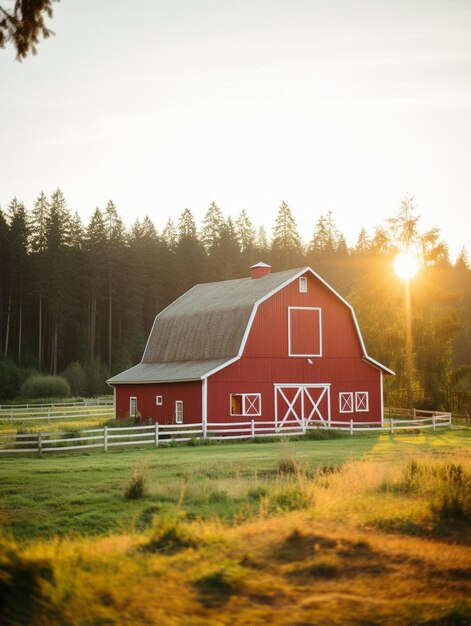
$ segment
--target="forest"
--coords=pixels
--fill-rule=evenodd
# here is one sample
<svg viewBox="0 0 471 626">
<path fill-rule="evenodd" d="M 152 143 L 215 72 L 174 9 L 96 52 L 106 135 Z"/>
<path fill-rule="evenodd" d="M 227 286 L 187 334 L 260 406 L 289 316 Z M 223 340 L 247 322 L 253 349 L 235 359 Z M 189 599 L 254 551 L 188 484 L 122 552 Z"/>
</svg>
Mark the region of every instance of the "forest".
<svg viewBox="0 0 471 626">
<path fill-rule="evenodd" d="M 421 268 L 410 284 L 412 303 L 412 389 L 415 407 L 469 412 L 471 400 L 471 267 L 464 247 L 453 262 L 438 227 L 423 231 L 420 215 L 412 197 L 405 197 L 385 223 L 361 229 L 355 245 L 349 247 L 331 211 L 312 216 L 312 232 L 301 237 L 291 209 L 284 201 L 279 206 L 273 228 L 256 227 L 245 209 L 234 219 L 227 217 L 214 201 L 209 207 L 199 227 L 189 209 L 168 220 L 160 233 L 148 216 L 126 228 L 112 200 L 104 209 L 97 208 L 87 224 L 68 208 L 65 196 L 59 188 L 49 198 L 41 192 L 30 208 L 14 197 L 0 212 L 0 402 L 18 398 L 22 384 L 32 373 L 61 374 L 69 381 L 73 395 L 84 396 L 108 393 L 106 378 L 139 362 L 155 315 L 193 284 L 248 276 L 250 265 L 263 260 L 276 271 L 309 265 L 354 306 L 369 354 L 395 371 L 395 377 L 386 377 L 385 402 L 391 406 L 406 406 L 405 308 L 404 284 L 393 270 L 393 260 L 400 250 L 414 251 Z"/>
</svg>

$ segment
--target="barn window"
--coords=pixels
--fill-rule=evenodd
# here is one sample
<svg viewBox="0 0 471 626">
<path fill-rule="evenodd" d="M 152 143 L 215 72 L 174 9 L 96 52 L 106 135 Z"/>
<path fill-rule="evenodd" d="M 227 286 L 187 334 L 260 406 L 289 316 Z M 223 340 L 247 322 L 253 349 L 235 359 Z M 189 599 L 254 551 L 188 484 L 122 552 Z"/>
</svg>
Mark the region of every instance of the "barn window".
<svg viewBox="0 0 471 626">
<path fill-rule="evenodd" d="M 368 392 L 356 392 L 355 395 L 355 405 L 356 411 L 361 412 L 368 412 L 369 410 L 369 403 Z"/>
<path fill-rule="evenodd" d="M 178 399 L 175 403 L 175 421 L 178 425 L 179 424 L 183 423 L 183 401 L 178 401 Z"/>
<path fill-rule="evenodd" d="M 289 356 L 300 357 L 318 357 L 322 356 L 322 320 L 321 309 L 317 307 L 288 307 L 288 352 Z"/>
<path fill-rule="evenodd" d="M 130 402 L 129 415 L 132 419 L 137 417 L 137 397 L 130 397 Z"/>
<path fill-rule="evenodd" d="M 249 393 L 247 394 L 231 394 L 230 399 L 230 414 L 240 416 L 261 416 L 261 394 L 257 393 Z"/>
<path fill-rule="evenodd" d="M 302 293 L 307 293 L 308 289 L 307 282 L 307 277 L 300 277 L 299 280 L 299 292 Z"/>
<path fill-rule="evenodd" d="M 340 413 L 353 413 L 353 392 L 339 392 L 339 407 Z"/>
<path fill-rule="evenodd" d="M 162 406 L 163 404 L 163 396 L 159 395 L 157 395 L 156 398 L 156 405 L 158 406 Z"/>
</svg>

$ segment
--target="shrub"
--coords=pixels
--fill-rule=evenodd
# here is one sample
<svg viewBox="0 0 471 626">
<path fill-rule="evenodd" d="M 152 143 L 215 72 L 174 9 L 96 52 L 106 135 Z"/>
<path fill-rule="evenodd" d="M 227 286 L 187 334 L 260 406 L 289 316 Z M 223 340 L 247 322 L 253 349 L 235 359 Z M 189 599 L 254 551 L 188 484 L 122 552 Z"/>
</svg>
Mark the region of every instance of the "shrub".
<svg viewBox="0 0 471 626">
<path fill-rule="evenodd" d="M 221 569 L 205 575 L 195 581 L 194 586 L 198 591 L 200 595 L 200 600 L 203 605 L 207 607 L 215 607 L 222 606 L 227 603 L 230 598 L 235 592 L 234 583 L 223 569 Z"/>
<path fill-rule="evenodd" d="M 88 380 L 85 370 L 79 362 L 75 361 L 67 366 L 62 375 L 69 383 L 72 395 L 77 396 L 83 396 L 87 394 Z"/>
<path fill-rule="evenodd" d="M 250 500 L 254 500 L 256 501 L 260 500 L 268 495 L 269 491 L 268 487 L 264 485 L 258 485 L 253 487 L 252 487 L 248 490 L 247 494 L 247 498 Z"/>
<path fill-rule="evenodd" d="M 277 510 L 291 511 L 309 508 L 313 503 L 312 495 L 308 489 L 297 483 L 292 483 L 279 486 L 269 496 L 269 500 L 270 508 Z"/>
<path fill-rule="evenodd" d="M 54 578 L 52 565 L 49 560 L 26 557 L 15 543 L 0 538 L 0 624 L 30 624 L 39 623 L 39 618 L 42 624 L 48 622 L 47 617 L 51 617 L 51 622 L 57 623 L 58 615 L 53 606 L 50 596 L 50 588 L 54 583 Z"/>
<path fill-rule="evenodd" d="M 128 500 L 133 500 L 143 498 L 146 494 L 147 489 L 146 486 L 147 479 L 145 474 L 142 468 L 136 466 L 133 471 L 130 481 L 127 486 L 125 492 L 125 498 Z"/>
<path fill-rule="evenodd" d="M 190 547 L 195 547 L 200 543 L 200 539 L 197 533 L 193 532 L 190 526 L 183 521 L 184 513 L 168 513 L 154 518 L 152 534 L 150 539 L 143 549 L 150 552 L 159 551 L 164 551 L 170 553 L 174 553 L 180 550 Z"/>
<path fill-rule="evenodd" d="M 332 429 L 317 428 L 313 429 L 308 429 L 303 437 L 308 440 L 324 440 L 343 439 L 351 437 L 348 432 L 336 429 Z"/>
<path fill-rule="evenodd" d="M 471 526 L 471 485 L 469 481 L 454 486 L 450 489 L 446 489 L 440 496 L 431 503 L 430 507 L 435 525 L 448 524 L 453 522 L 457 522 L 467 526 Z"/>
<path fill-rule="evenodd" d="M 294 455 L 289 455 L 291 456 L 281 458 L 278 462 L 277 466 L 277 470 L 279 474 L 284 475 L 298 475 L 301 471 L 301 467 Z"/>
<path fill-rule="evenodd" d="M 21 387 L 21 395 L 25 398 L 45 398 L 54 397 L 59 398 L 66 397 L 70 397 L 71 393 L 70 385 L 65 378 L 58 376 L 51 376 L 33 375 L 28 378 Z"/>
</svg>

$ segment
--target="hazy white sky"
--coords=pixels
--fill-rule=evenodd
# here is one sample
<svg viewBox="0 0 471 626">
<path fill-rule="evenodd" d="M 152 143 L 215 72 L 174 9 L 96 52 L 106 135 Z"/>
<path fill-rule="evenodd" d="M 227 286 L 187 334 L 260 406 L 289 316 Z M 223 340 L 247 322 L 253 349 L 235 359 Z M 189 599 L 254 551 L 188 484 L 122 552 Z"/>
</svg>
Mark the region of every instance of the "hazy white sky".
<svg viewBox="0 0 471 626">
<path fill-rule="evenodd" d="M 41 189 L 49 194 L 60 185 L 71 208 L 87 220 L 96 206 L 104 207 L 111 197 L 128 225 L 148 213 L 159 228 L 171 214 L 175 218 L 188 206 L 199 221 L 213 199 L 230 216 L 245 207 L 256 223 L 271 229 L 279 204 L 284 199 L 293 210 L 304 239 L 308 241 L 319 215 L 330 209 L 351 244 L 364 224 L 370 231 L 394 213 L 405 194 L 415 195 L 424 228 L 438 225 L 454 256 L 464 244 L 471 253 L 471 1 L 465 0 L 130 0 L 61 0 L 50 25 L 57 35 L 40 44 L 38 54 L 18 64 L 11 47 L 0 52 L 0 205 L 3 209 L 15 194 L 30 207 Z"/>
</svg>

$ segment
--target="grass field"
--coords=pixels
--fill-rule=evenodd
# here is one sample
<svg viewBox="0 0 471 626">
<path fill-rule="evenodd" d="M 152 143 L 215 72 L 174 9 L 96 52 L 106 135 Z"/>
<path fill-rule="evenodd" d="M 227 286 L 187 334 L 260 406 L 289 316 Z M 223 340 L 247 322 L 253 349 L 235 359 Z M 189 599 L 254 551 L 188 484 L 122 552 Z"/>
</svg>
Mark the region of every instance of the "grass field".
<svg viewBox="0 0 471 626">
<path fill-rule="evenodd" d="M 471 431 L 369 436 L 319 441 L 232 444 L 118 451 L 112 453 L 23 459 L 0 459 L 0 519 L 5 537 L 0 568 L 0 623 L 65 624 L 366 624 L 469 624 L 471 619 L 471 549 L 469 545 L 471 505 Z M 144 497 L 124 498 L 133 480 L 144 481 Z"/>
</svg>

